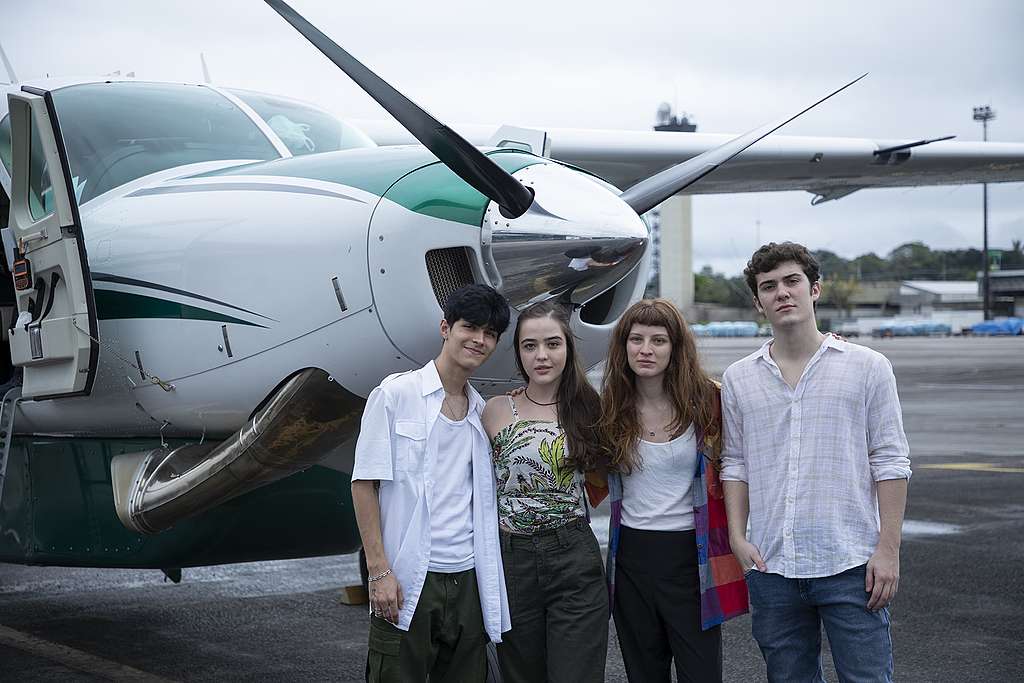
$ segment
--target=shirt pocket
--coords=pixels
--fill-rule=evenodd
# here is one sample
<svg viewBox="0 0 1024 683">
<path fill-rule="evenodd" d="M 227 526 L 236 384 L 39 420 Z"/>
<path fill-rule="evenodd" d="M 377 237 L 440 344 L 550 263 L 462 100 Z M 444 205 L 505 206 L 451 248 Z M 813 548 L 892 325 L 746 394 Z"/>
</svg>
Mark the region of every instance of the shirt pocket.
<svg viewBox="0 0 1024 683">
<path fill-rule="evenodd" d="M 395 431 L 396 437 L 395 442 L 396 456 L 395 469 L 399 471 L 419 471 L 424 458 L 426 443 L 426 432 L 425 427 L 421 422 L 404 420 L 395 422 Z"/>
</svg>

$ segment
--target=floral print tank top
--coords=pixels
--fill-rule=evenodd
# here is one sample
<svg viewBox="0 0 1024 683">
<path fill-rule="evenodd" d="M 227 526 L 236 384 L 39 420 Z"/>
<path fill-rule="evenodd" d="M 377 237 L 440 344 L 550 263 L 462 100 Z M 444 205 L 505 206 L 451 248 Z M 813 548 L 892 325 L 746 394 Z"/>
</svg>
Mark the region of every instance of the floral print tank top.
<svg viewBox="0 0 1024 683">
<path fill-rule="evenodd" d="M 492 441 L 492 449 L 497 481 L 497 501 L 500 526 L 514 533 L 529 534 L 561 526 L 586 515 L 582 500 L 582 479 L 574 469 L 565 464 L 566 449 L 565 436 L 557 422 L 520 419 L 513 399 L 508 397 L 513 414 L 513 422 L 497 433 Z"/>
</svg>

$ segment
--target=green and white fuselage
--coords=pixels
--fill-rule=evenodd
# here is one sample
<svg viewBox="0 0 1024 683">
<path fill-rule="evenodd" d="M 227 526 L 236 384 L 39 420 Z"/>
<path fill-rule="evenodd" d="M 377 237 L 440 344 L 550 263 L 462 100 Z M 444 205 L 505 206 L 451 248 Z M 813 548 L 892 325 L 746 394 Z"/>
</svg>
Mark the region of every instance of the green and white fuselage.
<svg viewBox="0 0 1024 683">
<path fill-rule="evenodd" d="M 529 175 L 531 166 L 545 165 L 541 180 L 564 175 L 565 200 L 538 184 L 538 195 L 559 206 L 559 224 L 573 226 L 574 234 L 562 235 L 564 263 L 535 263 L 510 277 L 497 272 L 488 240 L 494 232 L 482 227 L 489 202 L 419 146 L 379 148 L 367 142 L 350 149 L 297 156 L 256 113 L 235 95 L 207 87 L 127 82 L 68 85 L 51 91 L 66 134 L 80 127 L 71 116 L 96 110 L 86 104 L 110 96 L 124 107 L 136 89 L 141 105 L 157 90 L 164 105 L 197 95 L 222 97 L 221 107 L 235 107 L 251 130 L 235 134 L 267 137 L 262 149 L 247 139 L 248 150 L 277 155 L 268 161 L 210 160 L 163 168 L 90 196 L 90 188 L 132 161 L 132 153 L 89 175 L 76 173 L 76 154 L 70 153 L 72 173 L 85 196 L 79 207 L 99 322 L 99 362 L 90 396 L 22 403 L 16 431 L 84 436 L 224 436 L 238 429 L 256 407 L 284 378 L 305 367 L 321 367 L 350 392 L 363 397 L 387 374 L 419 366 L 434 356 L 440 307 L 433 283 L 442 287 L 445 274 L 428 270 L 428 253 L 440 251 L 437 268 L 452 260 L 468 267 L 471 279 L 522 289 L 517 277 L 542 295 L 549 290 L 532 281 L 558 278 L 574 257 L 570 247 L 594 237 L 646 239 L 644 225 L 627 209 L 615 212 L 616 192 L 594 177 L 545 158 L 513 150 L 493 150 L 489 155 L 511 173 Z M 609 286 L 626 290 L 595 317 L 581 307 L 574 318 L 589 360 L 599 360 L 610 323 L 647 281 L 635 256 L 625 277 Z M 158 124 L 175 116 L 166 109 L 134 156 L 179 155 L 204 141 L 160 140 Z M 498 352 L 478 375 L 478 382 L 499 392 L 517 375 L 509 352 Z M 521 233 L 505 243 L 523 249 L 539 229 L 528 216 L 502 222 L 500 234 Z M 303 141 L 291 147 L 304 152 Z"/>
<path fill-rule="evenodd" d="M 555 295 L 574 305 L 573 327 L 590 364 L 601 359 L 611 325 L 647 283 L 647 228 L 611 186 L 586 172 L 520 150 L 490 149 L 487 155 L 533 190 L 539 208 L 512 219 L 421 146 L 378 147 L 357 131 L 315 107 L 271 96 L 199 86 L 135 82 L 43 82 L 9 88 L 11 111 L 0 104 L 0 187 L 11 206 L 4 244 L 33 268 L 26 287 L 4 278 L 0 306 L 9 329 L 2 351 L 15 361 L 0 392 L 14 387 L 2 416 L 18 435 L 4 452 L 0 484 L 0 560 L 46 564 L 163 567 L 353 551 L 359 544 L 346 486 L 363 400 L 385 375 L 418 367 L 435 356 L 443 297 L 462 284 L 485 282 L 501 288 L 517 307 Z M 473 380 L 486 392 L 503 392 L 517 381 L 509 337 Z M 322 520 L 327 529 L 310 528 L 310 519 Z"/>
</svg>

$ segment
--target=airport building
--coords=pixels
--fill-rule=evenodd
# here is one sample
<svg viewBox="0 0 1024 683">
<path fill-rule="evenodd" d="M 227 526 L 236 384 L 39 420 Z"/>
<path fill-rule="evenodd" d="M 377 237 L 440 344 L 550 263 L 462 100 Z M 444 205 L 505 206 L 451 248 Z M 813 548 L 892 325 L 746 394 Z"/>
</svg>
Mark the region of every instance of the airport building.
<svg viewBox="0 0 1024 683">
<path fill-rule="evenodd" d="M 1011 315 L 1024 318 L 1024 270 L 990 271 L 990 294 L 993 304 L 993 309 L 996 315 Z"/>
</svg>

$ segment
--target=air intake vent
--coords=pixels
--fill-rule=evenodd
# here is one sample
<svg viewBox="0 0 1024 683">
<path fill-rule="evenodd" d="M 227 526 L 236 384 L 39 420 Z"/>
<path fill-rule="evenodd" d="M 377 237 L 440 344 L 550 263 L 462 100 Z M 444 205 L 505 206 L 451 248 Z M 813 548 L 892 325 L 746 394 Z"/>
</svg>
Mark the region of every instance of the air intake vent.
<svg viewBox="0 0 1024 683">
<path fill-rule="evenodd" d="M 467 249 L 463 247 L 429 250 L 425 256 L 426 264 L 433 290 L 439 304 L 442 308 L 449 295 L 457 289 L 474 282 Z"/>
</svg>

